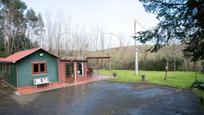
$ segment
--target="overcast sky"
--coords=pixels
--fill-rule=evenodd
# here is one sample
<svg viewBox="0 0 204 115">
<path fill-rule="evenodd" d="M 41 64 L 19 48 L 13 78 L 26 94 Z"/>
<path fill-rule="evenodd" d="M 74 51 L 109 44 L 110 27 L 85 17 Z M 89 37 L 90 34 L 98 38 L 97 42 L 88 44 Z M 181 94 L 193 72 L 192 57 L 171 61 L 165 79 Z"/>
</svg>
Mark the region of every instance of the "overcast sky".
<svg viewBox="0 0 204 115">
<path fill-rule="evenodd" d="M 133 34 L 133 27 L 134 19 L 136 19 L 147 29 L 152 27 L 156 25 L 157 21 L 154 15 L 147 13 L 140 2 L 137 0 L 23 0 L 28 6 L 28 8 L 32 8 L 36 11 L 41 13 L 44 17 L 47 13 L 51 14 L 54 12 L 60 12 L 65 15 L 71 16 L 72 17 L 72 21 L 77 24 L 82 28 L 87 29 L 87 28 L 100 27 L 107 32 L 116 34 L 120 33 L 124 34 L 127 38 L 125 39 L 132 39 L 128 37 Z M 137 27 L 137 31 L 144 30 L 138 25 Z"/>
</svg>

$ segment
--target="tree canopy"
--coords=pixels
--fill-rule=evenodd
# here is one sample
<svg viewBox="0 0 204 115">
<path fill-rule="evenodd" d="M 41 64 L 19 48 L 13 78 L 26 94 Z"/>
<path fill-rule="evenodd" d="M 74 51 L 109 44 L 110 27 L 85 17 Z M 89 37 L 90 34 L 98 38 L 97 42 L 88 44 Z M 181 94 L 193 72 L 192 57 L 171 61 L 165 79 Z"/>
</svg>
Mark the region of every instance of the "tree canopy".
<svg viewBox="0 0 204 115">
<path fill-rule="evenodd" d="M 204 0 L 140 0 L 142 3 L 144 7 L 147 12 L 152 13 L 156 15 L 156 17 L 159 21 L 158 25 L 152 29 L 144 31 L 138 32 L 139 35 L 137 37 L 138 40 L 143 43 L 150 41 L 154 42 L 155 44 L 153 48 L 151 48 L 151 51 L 155 51 L 159 50 L 162 46 L 168 45 L 171 41 L 176 39 L 181 43 L 185 45 L 185 47 L 183 51 L 185 57 L 189 58 L 193 61 L 203 60 L 204 58 Z"/>
<path fill-rule="evenodd" d="M 0 50 L 1 54 L 8 55 L 16 52 L 17 51 L 26 49 L 30 48 L 35 47 L 36 44 L 32 37 L 31 35 L 36 35 L 43 29 L 38 29 L 43 27 L 43 22 L 41 16 L 42 15 L 36 15 L 35 11 L 32 9 L 28 9 L 26 4 L 20 0 L 0 0 L 0 41 L 1 39 L 0 46 Z"/>
</svg>

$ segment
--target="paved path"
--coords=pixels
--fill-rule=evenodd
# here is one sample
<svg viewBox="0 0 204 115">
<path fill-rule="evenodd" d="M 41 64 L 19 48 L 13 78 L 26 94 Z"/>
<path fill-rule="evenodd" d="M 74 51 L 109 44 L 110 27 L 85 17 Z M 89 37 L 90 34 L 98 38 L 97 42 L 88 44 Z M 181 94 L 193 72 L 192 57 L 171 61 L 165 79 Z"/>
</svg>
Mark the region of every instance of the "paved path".
<svg viewBox="0 0 204 115">
<path fill-rule="evenodd" d="M 117 115 L 155 115 L 204 115 L 204 108 L 200 104 L 199 99 L 193 94 L 191 90 L 177 90 L 173 88 L 162 87 L 158 86 L 142 84 L 126 83 L 119 83 L 103 81 L 97 82 L 64 88 L 54 90 L 30 95 L 21 96 L 17 96 L 13 94 L 7 94 L 0 92 L 0 115 L 112 115 L 110 114 Z"/>
</svg>

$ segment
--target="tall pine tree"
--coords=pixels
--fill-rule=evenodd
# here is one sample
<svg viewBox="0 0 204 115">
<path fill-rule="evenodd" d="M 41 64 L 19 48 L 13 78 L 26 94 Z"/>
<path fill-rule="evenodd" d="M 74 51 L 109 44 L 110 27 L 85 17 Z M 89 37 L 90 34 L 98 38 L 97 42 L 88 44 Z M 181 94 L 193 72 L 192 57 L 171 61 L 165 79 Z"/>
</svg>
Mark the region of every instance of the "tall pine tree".
<svg viewBox="0 0 204 115">
<path fill-rule="evenodd" d="M 154 28 L 150 30 L 144 31 L 137 33 L 140 35 L 136 38 L 141 42 L 144 43 L 148 41 L 151 41 L 155 43 L 155 46 L 150 50 L 154 51 L 158 51 L 161 47 L 169 44 L 171 40 L 176 39 L 178 40 L 186 46 L 184 50 L 183 51 L 185 56 L 189 58 L 193 61 L 202 60 L 204 59 L 204 0 L 140 0 L 142 3 L 144 7 L 147 12 L 152 13 L 156 15 L 156 17 L 159 21 L 158 25 Z"/>
<path fill-rule="evenodd" d="M 15 53 L 17 51 L 26 49 L 34 47 L 34 43 L 35 41 L 32 37 L 28 36 L 28 30 L 36 31 L 39 25 L 37 25 L 38 21 L 38 17 L 34 11 L 33 9 L 28 9 L 26 4 L 20 0 L 1 0 L 0 3 L 0 23 L 1 27 L 0 36 L 2 40 L 2 51 L 7 55 Z M 35 34 L 37 32 L 34 32 L 31 34 Z M 1 47 L 0 49 L 1 51 Z"/>
</svg>

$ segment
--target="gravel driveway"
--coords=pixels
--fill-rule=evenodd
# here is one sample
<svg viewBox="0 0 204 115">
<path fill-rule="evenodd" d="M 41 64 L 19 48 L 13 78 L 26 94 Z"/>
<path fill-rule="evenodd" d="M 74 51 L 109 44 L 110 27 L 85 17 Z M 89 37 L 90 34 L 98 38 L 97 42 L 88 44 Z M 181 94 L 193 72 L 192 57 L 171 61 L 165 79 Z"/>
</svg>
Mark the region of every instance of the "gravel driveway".
<svg viewBox="0 0 204 115">
<path fill-rule="evenodd" d="M 104 81 L 97 82 L 76 86 L 59 89 L 30 95 L 18 96 L 14 94 L 2 92 L 4 91 L 0 89 L 0 115 L 113 115 L 141 115 L 179 115 L 183 114 L 188 115 L 199 115 L 204 114 L 204 108 L 200 104 L 199 99 L 193 94 L 191 90 L 184 90 L 165 87 L 152 85 L 133 83 L 120 83 Z"/>
</svg>

